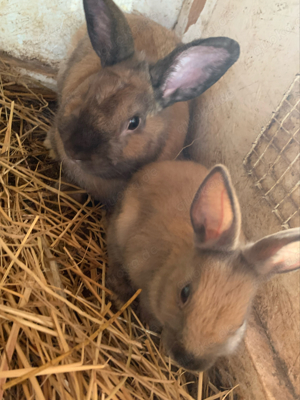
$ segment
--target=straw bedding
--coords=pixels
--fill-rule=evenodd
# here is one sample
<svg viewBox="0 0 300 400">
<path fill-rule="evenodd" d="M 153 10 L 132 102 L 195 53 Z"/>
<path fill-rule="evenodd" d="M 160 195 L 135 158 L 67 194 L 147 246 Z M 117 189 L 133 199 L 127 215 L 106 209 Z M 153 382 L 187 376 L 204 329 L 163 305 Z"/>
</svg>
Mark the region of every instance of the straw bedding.
<svg viewBox="0 0 300 400">
<path fill-rule="evenodd" d="M 170 360 L 159 353 L 159 339 L 141 325 L 128 303 L 118 312 L 112 308 L 105 282 L 107 263 L 104 213 L 99 204 L 95 204 L 89 199 L 82 205 L 73 200 L 68 193 L 59 192 L 61 168 L 51 161 L 42 142 L 53 118 L 54 94 L 38 86 L 33 89 L 15 70 L 1 62 L 0 69 L 0 336 L 0 399 L 36 399 L 40 400 L 71 399 L 118 399 L 122 400 L 141 399 L 233 399 L 233 391 L 224 389 L 220 391 L 211 383 L 206 374 L 198 376 L 188 374 L 172 365 Z"/>
</svg>

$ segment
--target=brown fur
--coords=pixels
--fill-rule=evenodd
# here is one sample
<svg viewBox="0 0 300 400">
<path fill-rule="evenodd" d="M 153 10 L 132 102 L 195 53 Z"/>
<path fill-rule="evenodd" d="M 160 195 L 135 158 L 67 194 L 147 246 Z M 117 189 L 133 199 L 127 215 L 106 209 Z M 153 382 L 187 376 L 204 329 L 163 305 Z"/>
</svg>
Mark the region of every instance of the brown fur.
<svg viewBox="0 0 300 400">
<path fill-rule="evenodd" d="M 141 288 L 140 304 L 141 314 L 152 329 L 161 328 L 163 344 L 169 354 L 182 366 L 192 370 L 201 370 L 210 366 L 218 356 L 230 353 L 240 341 L 245 331 L 245 323 L 252 300 L 263 275 L 270 272 L 270 260 L 264 264 L 269 268 L 266 272 L 252 261 L 257 255 L 250 245 L 244 246 L 239 243 L 241 221 L 238 202 L 228 174 L 223 166 L 217 167 L 209 173 L 202 165 L 186 161 L 152 163 L 144 168 L 134 176 L 116 210 L 108 230 L 108 249 L 110 264 L 108 275 L 108 283 L 118 296 L 120 302 L 125 301 L 139 288 Z M 289 242 L 299 239 L 299 232 L 294 229 L 287 233 L 275 235 L 267 240 L 269 246 L 276 242 L 277 250 Z M 191 294 L 186 304 L 181 304 L 180 295 L 181 291 L 187 284 L 191 285 Z M 280 253 L 283 259 L 289 260 L 289 254 Z M 205 225 L 205 235 L 199 227 Z M 253 249 L 260 247 L 253 244 Z"/>
<path fill-rule="evenodd" d="M 82 102 L 85 91 L 85 86 L 89 85 L 90 78 L 101 69 L 101 61 L 93 49 L 86 30 L 86 26 L 82 26 L 71 43 L 68 59 L 61 68 L 58 77 L 58 88 L 60 96 L 60 112 L 65 117 L 71 116 Z M 156 140 L 158 135 L 164 130 L 164 137 L 161 151 L 157 159 L 161 160 L 174 159 L 180 152 L 183 146 L 189 121 L 188 103 L 177 103 L 162 111 L 159 115 L 155 113 L 147 119 L 144 136 L 130 138 L 124 149 L 122 157 L 130 159 L 139 154 L 143 154 L 148 151 L 149 142 L 145 138 L 150 137 L 152 141 Z M 84 188 L 94 197 L 103 201 L 115 194 L 122 191 L 126 183 L 123 178 L 106 179 L 90 174 L 83 173 L 78 167 L 69 161 L 58 130 L 54 127 L 49 133 L 46 144 L 55 155 L 55 159 L 63 161 L 68 180 L 75 183 Z M 154 62 L 170 53 L 180 41 L 173 32 L 142 16 L 132 15 L 126 15 L 134 40 L 136 51 L 143 52 L 149 62 Z M 117 99 L 111 98 L 111 105 L 106 102 L 107 112 L 107 118 L 101 122 L 105 126 L 111 125 L 111 117 L 109 113 L 113 111 L 121 116 L 124 111 L 124 101 L 131 105 L 134 98 L 134 87 L 138 87 L 139 91 L 148 92 L 151 88 L 146 80 L 140 80 L 136 73 L 126 77 L 122 65 L 118 64 L 113 68 L 116 75 L 115 87 L 121 83 L 125 86 L 122 92 L 118 91 Z M 114 92 L 113 81 L 107 80 L 102 87 L 101 96 L 105 97 L 107 93 Z M 91 104 L 88 112 L 97 113 L 98 104 Z"/>
<path fill-rule="evenodd" d="M 64 174 L 70 182 L 79 185 L 95 198 L 109 205 L 114 205 L 133 173 L 152 161 L 172 160 L 181 155 L 189 124 L 189 101 L 199 95 L 217 81 L 239 57 L 239 45 L 229 38 L 210 38 L 196 41 L 183 45 L 173 32 L 140 15 L 124 15 L 112 0 L 83 0 L 87 24 L 87 27 L 81 27 L 72 41 L 67 59 L 62 66 L 58 76 L 59 107 L 53 128 L 49 131 L 45 144 L 57 160 L 62 162 Z M 132 127 L 130 121 L 137 121 L 138 125 Z"/>
<path fill-rule="evenodd" d="M 225 268 L 221 260 L 216 260 L 214 257 L 208 264 L 213 264 L 213 268 L 202 266 L 203 268 L 200 281 L 190 306 L 191 310 L 186 320 L 187 332 L 183 334 L 185 347 L 188 352 L 192 352 L 199 357 L 206 352 L 210 352 L 216 344 L 221 345 L 240 327 L 244 320 L 249 307 L 249 300 L 251 300 L 256 286 L 252 276 L 241 272 L 236 274 L 229 268 Z M 195 349 L 195 344 L 198 340 L 201 343 L 199 349 Z"/>
</svg>

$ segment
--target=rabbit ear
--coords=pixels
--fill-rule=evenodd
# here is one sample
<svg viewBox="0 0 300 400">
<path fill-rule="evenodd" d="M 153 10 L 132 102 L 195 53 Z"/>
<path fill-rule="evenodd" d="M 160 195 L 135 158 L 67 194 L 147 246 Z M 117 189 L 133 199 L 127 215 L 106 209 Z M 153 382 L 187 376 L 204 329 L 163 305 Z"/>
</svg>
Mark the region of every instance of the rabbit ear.
<svg viewBox="0 0 300 400">
<path fill-rule="evenodd" d="M 133 55 L 134 51 L 134 42 L 132 36 L 131 31 L 124 14 L 122 12 L 112 0 L 83 0 L 84 8 L 89 36 L 93 47 L 95 51 L 100 58 L 103 67 L 113 65 Z"/>
<path fill-rule="evenodd" d="M 199 188 L 193 201 L 190 212 L 191 220 L 195 234 L 197 245 L 203 248 L 212 248 L 222 250 L 230 250 L 235 248 L 239 237 L 241 222 L 239 204 L 227 170 L 224 166 L 218 165 L 211 170 Z"/>
<path fill-rule="evenodd" d="M 157 99 L 162 107 L 166 107 L 176 102 L 185 101 L 192 99 L 198 96 L 220 79 L 225 73 L 237 60 L 240 52 L 239 45 L 236 41 L 225 37 L 217 37 L 201 40 L 196 40 L 188 44 L 180 46 L 163 59 L 158 61 L 150 70 L 152 80 L 152 84 L 156 92 Z"/>
<path fill-rule="evenodd" d="M 267 275 L 269 278 L 272 274 L 288 272 L 300 268 L 300 228 L 295 228 L 272 235 L 266 237 L 247 247 L 243 254 L 249 263 L 254 266 L 259 275 Z"/>
</svg>

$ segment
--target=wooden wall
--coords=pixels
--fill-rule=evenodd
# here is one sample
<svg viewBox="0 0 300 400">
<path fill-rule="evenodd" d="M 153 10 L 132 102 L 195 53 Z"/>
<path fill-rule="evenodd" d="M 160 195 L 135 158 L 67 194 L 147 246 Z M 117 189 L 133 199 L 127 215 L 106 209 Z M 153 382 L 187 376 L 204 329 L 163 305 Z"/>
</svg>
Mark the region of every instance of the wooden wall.
<svg viewBox="0 0 300 400">
<path fill-rule="evenodd" d="M 223 162 L 229 167 L 241 202 L 243 218 L 243 229 L 248 239 L 254 240 L 282 229 L 279 222 L 243 168 L 243 160 L 262 128 L 266 125 L 299 71 L 299 1 L 280 2 L 271 0 L 207 0 L 204 9 L 193 26 L 188 24 L 194 20 L 189 10 L 202 9 L 202 0 L 185 1 L 176 29 L 184 35 L 184 42 L 197 38 L 200 31 L 203 37 L 224 35 L 236 39 L 241 45 L 241 58 L 228 73 L 199 99 L 196 110 L 192 137 L 197 139 L 192 147 L 193 157 L 209 167 L 216 163 Z M 262 286 L 256 300 L 245 342 L 237 355 L 224 361 L 222 365 L 224 376 L 229 370 L 240 384 L 243 398 L 249 400 L 283 400 L 300 398 L 300 272 L 295 272 L 279 276 Z"/>
</svg>

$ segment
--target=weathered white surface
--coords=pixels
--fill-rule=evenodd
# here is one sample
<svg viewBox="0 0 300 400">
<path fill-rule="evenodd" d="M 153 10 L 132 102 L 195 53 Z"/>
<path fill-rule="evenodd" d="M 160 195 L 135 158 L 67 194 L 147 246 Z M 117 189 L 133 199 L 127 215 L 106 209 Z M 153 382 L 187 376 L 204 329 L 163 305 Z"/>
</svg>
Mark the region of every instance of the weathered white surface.
<svg viewBox="0 0 300 400">
<path fill-rule="evenodd" d="M 35 59 L 48 64 L 54 64 L 62 59 L 66 51 L 66 47 L 72 34 L 80 25 L 83 21 L 83 10 L 81 1 L 75 0 L 63 1 L 65 0 L 51 0 L 53 1 L 41 0 L 37 1 L 33 0 L 0 0 L 0 49 L 20 59 Z"/>
<path fill-rule="evenodd" d="M 133 11 L 137 11 L 159 23 L 167 28 L 172 29 L 174 26 L 178 18 L 183 2 L 183 0 L 133 0 L 132 5 Z"/>
<path fill-rule="evenodd" d="M 4 51 L 15 57 L 22 59 L 34 59 L 50 65 L 55 65 L 64 58 L 69 41 L 71 37 L 79 26 L 84 22 L 84 18 L 82 0 L 0 0 L 0 50 Z M 128 12 L 137 11 L 168 27 L 172 27 L 177 19 L 183 0 L 114 0 L 124 11 Z"/>
</svg>

